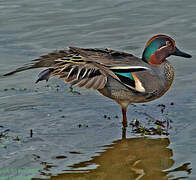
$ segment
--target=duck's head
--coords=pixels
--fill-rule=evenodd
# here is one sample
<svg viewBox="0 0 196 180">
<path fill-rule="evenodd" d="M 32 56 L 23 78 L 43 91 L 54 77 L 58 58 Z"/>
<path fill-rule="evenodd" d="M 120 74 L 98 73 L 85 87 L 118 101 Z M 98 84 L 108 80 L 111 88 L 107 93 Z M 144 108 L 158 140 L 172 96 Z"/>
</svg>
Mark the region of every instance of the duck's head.
<svg viewBox="0 0 196 180">
<path fill-rule="evenodd" d="M 191 58 L 192 56 L 179 50 L 176 46 L 175 41 L 170 37 L 166 35 L 155 35 L 157 36 L 153 36 L 147 43 L 144 49 L 144 51 L 142 57 L 143 61 L 144 61 L 152 65 L 160 65 L 165 59 L 171 55 L 180 56 L 186 58 Z"/>
</svg>

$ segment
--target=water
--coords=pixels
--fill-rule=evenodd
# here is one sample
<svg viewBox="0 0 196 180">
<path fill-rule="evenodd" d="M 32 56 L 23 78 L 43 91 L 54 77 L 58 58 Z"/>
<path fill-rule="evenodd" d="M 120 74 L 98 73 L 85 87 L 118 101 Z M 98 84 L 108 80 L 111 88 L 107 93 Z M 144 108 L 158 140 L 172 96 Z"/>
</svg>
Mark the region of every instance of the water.
<svg viewBox="0 0 196 180">
<path fill-rule="evenodd" d="M 196 115 L 196 89 L 195 56 L 196 18 L 195 13 L 196 1 L 192 0 L 187 1 L 179 0 L 140 1 L 110 0 L 91 1 L 61 0 L 52 1 L 48 0 L 26 0 L 10 1 L 0 0 L 0 75 L 22 65 L 39 56 L 57 49 L 64 49 L 69 46 L 109 48 L 130 52 L 137 56 L 141 56 L 145 42 L 154 34 L 168 34 L 174 38 L 179 48 L 193 55 L 193 59 L 185 59 L 177 57 L 169 57 L 175 68 L 175 81 L 168 93 L 161 98 L 146 105 L 129 106 L 128 117 L 129 121 L 138 118 L 145 122 L 145 112 L 156 118 L 165 118 L 166 116 L 173 121 L 169 137 L 160 136 L 144 138 L 131 133 L 131 126 L 127 131 L 127 139 L 122 139 L 121 124 L 121 113 L 119 105 L 95 92 L 75 89 L 82 95 L 69 93 L 69 85 L 64 85 L 63 81 L 53 78 L 48 82 L 49 86 L 45 83 L 34 84 L 39 70 L 34 70 L 22 73 L 6 78 L 0 78 L 0 132 L 6 131 L 6 136 L 0 139 L 0 178 L 13 177 L 27 178 L 76 179 L 167 179 L 187 177 L 187 179 L 195 179 L 196 159 L 196 137 L 195 133 L 196 127 L 195 119 Z M 166 113 L 162 114 L 157 104 L 166 104 Z M 30 137 L 30 129 L 33 129 L 33 138 Z M 104 114 L 111 118 L 104 118 Z M 170 103 L 174 102 L 173 107 Z"/>
</svg>

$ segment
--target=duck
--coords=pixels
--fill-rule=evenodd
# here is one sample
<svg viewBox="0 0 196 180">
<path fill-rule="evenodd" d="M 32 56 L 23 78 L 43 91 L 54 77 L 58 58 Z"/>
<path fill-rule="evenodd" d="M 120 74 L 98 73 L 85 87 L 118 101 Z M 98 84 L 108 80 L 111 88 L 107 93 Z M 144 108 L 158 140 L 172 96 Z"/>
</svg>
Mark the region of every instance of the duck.
<svg viewBox="0 0 196 180">
<path fill-rule="evenodd" d="M 178 49 L 174 40 L 167 35 L 159 34 L 150 38 L 146 44 L 141 58 L 137 57 L 132 54 L 125 52 L 109 49 L 111 48 L 88 48 L 70 47 L 66 50 L 58 50 L 33 60 L 31 62 L 8 73 L 4 74 L 5 77 L 22 71 L 37 68 L 46 68 L 38 74 L 37 84 L 40 81 L 44 80 L 48 81 L 50 77 L 55 76 L 61 79 L 63 79 L 72 86 L 76 84 L 79 88 L 84 87 L 87 89 L 92 89 L 96 90 L 106 97 L 114 100 L 121 106 L 122 112 L 122 124 L 125 129 L 127 126 L 127 108 L 130 103 L 143 103 L 155 100 L 155 99 L 159 98 L 165 94 L 171 86 L 174 79 L 174 69 L 170 62 L 166 59 L 171 55 L 184 57 L 185 58 L 191 58 L 191 55 Z"/>
</svg>

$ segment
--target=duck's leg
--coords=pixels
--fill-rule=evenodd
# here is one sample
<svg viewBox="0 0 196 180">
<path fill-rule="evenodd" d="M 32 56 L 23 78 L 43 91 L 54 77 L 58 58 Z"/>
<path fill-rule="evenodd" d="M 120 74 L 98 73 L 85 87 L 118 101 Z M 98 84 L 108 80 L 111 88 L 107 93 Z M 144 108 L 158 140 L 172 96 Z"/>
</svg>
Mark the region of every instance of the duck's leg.
<svg viewBox="0 0 196 180">
<path fill-rule="evenodd" d="M 126 139 L 126 127 L 123 127 L 122 130 L 122 139 Z"/>
<path fill-rule="evenodd" d="M 123 127 L 126 128 L 127 126 L 127 118 L 126 114 L 127 108 L 126 107 L 122 107 L 123 120 L 122 121 Z"/>
</svg>

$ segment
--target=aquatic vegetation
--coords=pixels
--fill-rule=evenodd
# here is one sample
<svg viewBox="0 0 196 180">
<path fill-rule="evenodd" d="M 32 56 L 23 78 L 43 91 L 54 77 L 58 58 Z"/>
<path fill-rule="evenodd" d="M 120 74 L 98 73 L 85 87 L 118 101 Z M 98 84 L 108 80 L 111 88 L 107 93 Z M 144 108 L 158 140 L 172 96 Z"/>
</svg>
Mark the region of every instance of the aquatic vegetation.
<svg viewBox="0 0 196 180">
<path fill-rule="evenodd" d="M 78 126 L 77 124 L 78 128 L 84 127 L 88 128 L 90 126 L 86 125 L 78 124 Z"/>
<path fill-rule="evenodd" d="M 80 95 L 81 93 L 78 91 L 74 90 L 72 86 L 69 87 L 69 92 L 71 92 L 71 93 Z"/>
<path fill-rule="evenodd" d="M 5 145 L 1 145 L 0 148 L 8 149 L 7 148 L 7 146 Z"/>
<path fill-rule="evenodd" d="M 105 114 L 104 115 L 103 117 L 106 119 L 110 119 L 108 120 L 112 119 L 112 117 Z M 114 118 L 118 119 L 119 118 L 118 115 L 115 115 Z"/>
<path fill-rule="evenodd" d="M 132 127 L 132 133 L 139 134 L 143 136 L 144 135 L 169 135 L 168 129 L 167 128 L 163 128 L 161 125 L 157 125 L 156 122 L 150 124 L 148 127 L 142 124 L 143 123 L 139 121 L 141 120 L 136 119 L 132 121 L 131 121 L 129 125 Z M 165 120 L 164 122 L 166 122 Z"/>
<path fill-rule="evenodd" d="M 71 93 L 80 95 L 81 93 L 73 88 L 74 87 L 70 86 L 69 89 L 63 88 L 67 86 L 61 86 L 58 84 L 54 85 L 46 84 L 48 85 L 43 86 L 48 89 L 55 90 L 57 92 L 62 91 L 60 90 L 64 90 Z M 37 87 L 32 89 L 24 88 L 25 87 L 21 88 L 11 87 L 9 88 L 4 88 L 3 91 L 8 92 L 14 92 L 12 91 L 19 92 L 27 91 L 30 92 L 28 91 L 33 92 L 39 92 L 43 91 L 43 87 Z"/>
<path fill-rule="evenodd" d="M 17 136 L 12 139 L 15 141 L 20 141 L 20 138 Z"/>
</svg>

